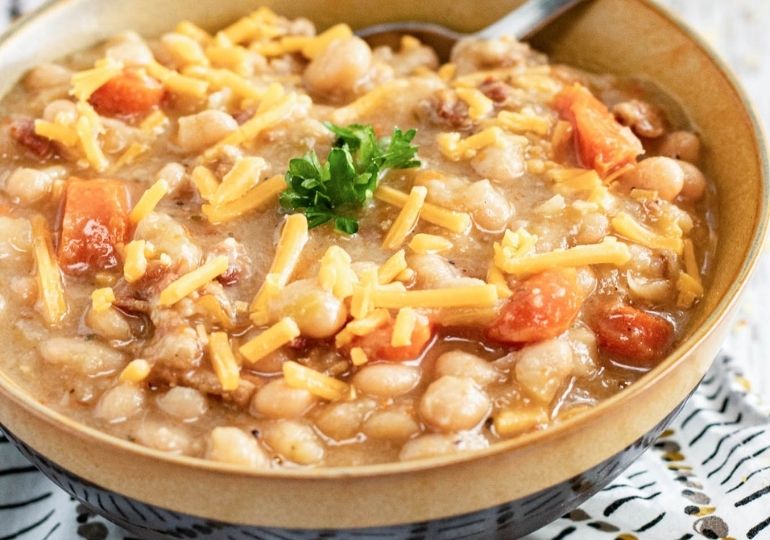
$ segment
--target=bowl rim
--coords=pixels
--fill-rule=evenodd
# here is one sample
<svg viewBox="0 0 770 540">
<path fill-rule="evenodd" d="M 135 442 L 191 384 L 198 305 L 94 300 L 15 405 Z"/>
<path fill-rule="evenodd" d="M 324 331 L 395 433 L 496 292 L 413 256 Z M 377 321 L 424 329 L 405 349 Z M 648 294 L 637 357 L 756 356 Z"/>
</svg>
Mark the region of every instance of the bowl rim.
<svg viewBox="0 0 770 540">
<path fill-rule="evenodd" d="M 752 129 L 753 152 L 759 160 L 762 197 L 758 200 L 758 210 L 746 254 L 734 281 L 727 289 L 713 310 L 696 330 L 657 366 L 627 388 L 605 400 L 589 410 L 543 430 L 493 443 L 487 448 L 403 462 L 391 462 L 368 465 L 286 469 L 253 469 L 191 457 L 167 453 L 124 440 L 77 421 L 44 405 L 36 400 L 4 372 L 0 370 L 0 398 L 8 398 L 27 411 L 56 428 L 76 437 L 88 439 L 128 453 L 175 465 L 193 468 L 205 472 L 260 478 L 296 480 L 330 480 L 401 475 L 442 468 L 489 457 L 556 439 L 566 432 L 577 429 L 605 411 L 619 406 L 664 378 L 709 336 L 730 313 L 738 300 L 758 262 L 764 246 L 770 224 L 770 164 L 765 130 L 754 105 L 731 70 L 710 45 L 678 16 L 653 0 L 636 0 L 640 4 L 677 29 L 705 55 L 741 102 Z M 13 22 L 0 36 L 0 48 L 13 40 L 20 31 L 48 13 L 69 7 L 74 1 L 47 0 L 44 4 Z M 598 456 L 599 461 L 608 456 Z"/>
</svg>

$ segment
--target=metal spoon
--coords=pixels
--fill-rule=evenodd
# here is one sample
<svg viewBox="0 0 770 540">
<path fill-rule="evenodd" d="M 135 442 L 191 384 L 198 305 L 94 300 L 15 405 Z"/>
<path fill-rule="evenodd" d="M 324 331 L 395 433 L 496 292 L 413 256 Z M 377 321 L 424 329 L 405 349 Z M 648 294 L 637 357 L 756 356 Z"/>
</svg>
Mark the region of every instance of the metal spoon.
<svg viewBox="0 0 770 540">
<path fill-rule="evenodd" d="M 414 36 L 427 45 L 431 46 L 442 60 L 448 59 L 454 44 L 461 39 L 470 37 L 481 39 L 488 39 L 511 35 L 519 39 L 527 38 L 570 8 L 584 0 L 527 0 L 525 3 L 494 23 L 474 33 L 461 33 L 437 24 L 415 21 L 407 21 L 386 23 L 370 26 L 356 31 L 357 35 L 373 46 L 387 45 L 396 46 L 401 36 L 407 34 Z"/>
</svg>

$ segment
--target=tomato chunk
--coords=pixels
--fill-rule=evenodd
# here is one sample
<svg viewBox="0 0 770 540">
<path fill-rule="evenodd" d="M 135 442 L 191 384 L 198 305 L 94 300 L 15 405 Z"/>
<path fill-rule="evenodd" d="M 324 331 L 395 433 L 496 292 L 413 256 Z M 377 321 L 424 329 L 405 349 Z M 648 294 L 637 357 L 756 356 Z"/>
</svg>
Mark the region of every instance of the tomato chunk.
<svg viewBox="0 0 770 540">
<path fill-rule="evenodd" d="M 488 331 L 488 336 L 492 339 L 503 343 L 516 344 L 535 342 L 556 337 L 568 329 L 577 315 L 585 296 L 578 285 L 575 271 L 565 271 L 553 270 L 537 274 L 517 284 L 497 319 L 493 322 Z"/>
<path fill-rule="evenodd" d="M 120 181 L 105 179 L 83 180 L 71 179 L 67 185 L 61 235 L 58 252 L 59 261 L 64 271 L 71 274 L 82 274 L 98 270 L 114 268 L 119 262 L 116 246 L 125 242 L 128 236 L 129 224 L 128 214 L 129 210 L 128 192 Z"/>
<path fill-rule="evenodd" d="M 133 71 L 127 71 L 111 79 L 95 91 L 89 98 L 89 102 L 100 115 L 115 117 L 144 116 L 158 106 L 164 96 L 164 87 L 156 80 Z"/>
<path fill-rule="evenodd" d="M 554 106 L 562 118 L 570 122 L 574 131 L 577 151 L 583 166 L 595 169 L 602 177 L 626 165 L 636 163 L 636 157 L 644 152 L 641 142 L 630 129 L 619 124 L 604 104 L 592 95 L 590 91 L 580 84 L 576 83 L 563 89 L 555 98 Z"/>
<path fill-rule="evenodd" d="M 666 355 L 672 344 L 673 338 L 673 327 L 668 321 L 659 316 L 648 313 L 627 305 L 615 305 L 601 311 L 594 322 L 593 329 L 596 334 L 598 344 L 601 350 L 631 365 L 642 367 L 653 367 L 657 361 Z"/>
<path fill-rule="evenodd" d="M 364 336 L 358 337 L 352 342 L 351 347 L 358 347 L 362 348 L 370 360 L 404 361 L 418 358 L 432 339 L 434 332 L 432 325 L 428 319 L 423 317 L 418 317 L 411 338 L 411 345 L 395 347 L 391 345 L 391 341 L 393 330 L 393 323 L 383 326 Z"/>
</svg>

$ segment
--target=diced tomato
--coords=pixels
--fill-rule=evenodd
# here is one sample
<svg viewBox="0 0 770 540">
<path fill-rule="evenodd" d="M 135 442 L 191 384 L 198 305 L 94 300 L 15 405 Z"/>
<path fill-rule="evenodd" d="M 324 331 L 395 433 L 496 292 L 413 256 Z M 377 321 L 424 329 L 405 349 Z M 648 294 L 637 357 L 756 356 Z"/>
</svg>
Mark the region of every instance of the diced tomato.
<svg viewBox="0 0 770 540">
<path fill-rule="evenodd" d="M 553 270 L 537 274 L 517 284 L 498 317 L 489 328 L 488 335 L 491 339 L 504 343 L 515 344 L 534 342 L 556 337 L 568 329 L 577 315 L 584 299 L 584 295 L 577 282 L 576 272 Z"/>
<path fill-rule="evenodd" d="M 583 166 L 595 169 L 602 177 L 626 165 L 636 163 L 636 157 L 644 152 L 643 146 L 630 129 L 619 124 L 604 104 L 592 95 L 590 91 L 578 83 L 564 88 L 555 98 L 554 106 L 562 118 L 570 122 L 574 131 L 577 150 Z"/>
<path fill-rule="evenodd" d="M 598 344 L 601 350 L 629 364 L 640 367 L 653 367 L 668 351 L 672 344 L 673 338 L 673 327 L 668 321 L 659 316 L 648 313 L 627 305 L 615 305 L 602 310 L 595 319 L 593 329 L 596 334 Z"/>
<path fill-rule="evenodd" d="M 21 146 L 34 157 L 41 160 L 46 160 L 56 156 L 57 150 L 54 142 L 35 133 L 34 121 L 29 118 L 19 118 L 12 121 L 10 125 L 10 134 L 14 141 Z"/>
<path fill-rule="evenodd" d="M 393 330 L 392 324 L 381 327 L 366 335 L 357 338 L 352 342 L 351 347 L 358 347 L 362 348 L 370 360 L 404 361 L 418 358 L 434 336 L 433 326 L 428 319 L 419 316 L 411 337 L 411 345 L 397 347 L 391 346 L 391 341 Z"/>
<path fill-rule="evenodd" d="M 67 186 L 60 241 L 58 251 L 58 257 L 63 270 L 71 274 L 80 274 L 113 268 L 120 263 L 116 247 L 127 240 L 129 228 L 128 212 L 129 208 L 128 194 L 124 185 L 117 180 L 101 179 L 88 180 L 70 179 Z"/>
<path fill-rule="evenodd" d="M 157 80 L 133 71 L 127 71 L 111 79 L 95 91 L 89 98 L 89 102 L 100 115 L 115 117 L 144 116 L 158 106 L 164 96 L 164 88 Z"/>
</svg>

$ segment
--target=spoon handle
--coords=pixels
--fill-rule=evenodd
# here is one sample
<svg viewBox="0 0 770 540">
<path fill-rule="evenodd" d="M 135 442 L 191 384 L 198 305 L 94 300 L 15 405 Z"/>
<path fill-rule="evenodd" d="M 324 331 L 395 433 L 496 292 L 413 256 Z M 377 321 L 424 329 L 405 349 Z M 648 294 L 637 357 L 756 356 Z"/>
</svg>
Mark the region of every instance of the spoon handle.
<svg viewBox="0 0 770 540">
<path fill-rule="evenodd" d="M 527 0 L 525 3 L 491 25 L 475 33 L 474 36 L 483 39 L 491 39 L 506 35 L 512 35 L 519 39 L 524 39 L 544 26 L 549 22 L 571 7 L 584 0 Z"/>
</svg>

